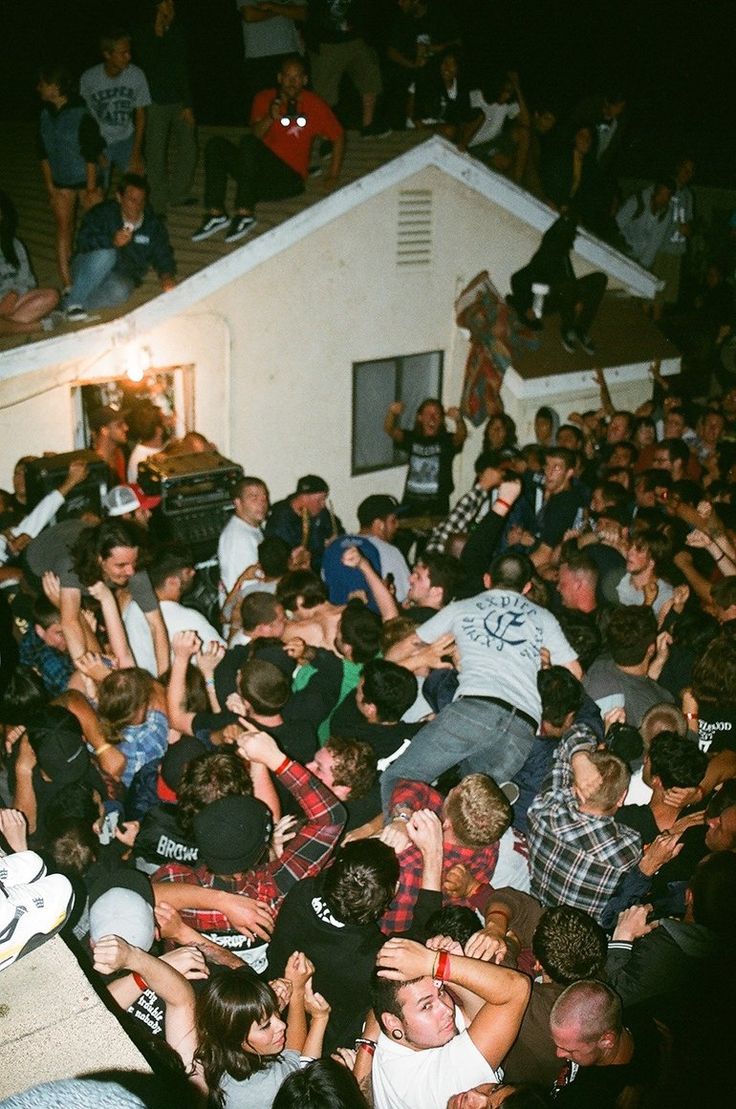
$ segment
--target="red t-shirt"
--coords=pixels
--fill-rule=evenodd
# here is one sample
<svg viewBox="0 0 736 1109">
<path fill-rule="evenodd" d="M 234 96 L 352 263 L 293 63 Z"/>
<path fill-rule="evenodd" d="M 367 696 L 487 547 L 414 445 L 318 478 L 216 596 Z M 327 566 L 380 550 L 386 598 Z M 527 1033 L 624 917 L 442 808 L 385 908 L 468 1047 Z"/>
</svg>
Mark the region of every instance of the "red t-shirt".
<svg viewBox="0 0 736 1109">
<path fill-rule="evenodd" d="M 262 138 L 265 145 L 304 179 L 308 176 L 311 141 L 316 135 L 334 142 L 342 135 L 343 129 L 328 105 L 318 95 L 303 89 L 297 100 L 298 111 L 306 117 L 306 126 L 300 128 L 294 121 L 284 128 L 278 119 L 273 122 Z M 266 89 L 256 94 L 251 111 L 251 124 L 267 115 L 271 105 L 279 91 L 275 89 Z"/>
</svg>

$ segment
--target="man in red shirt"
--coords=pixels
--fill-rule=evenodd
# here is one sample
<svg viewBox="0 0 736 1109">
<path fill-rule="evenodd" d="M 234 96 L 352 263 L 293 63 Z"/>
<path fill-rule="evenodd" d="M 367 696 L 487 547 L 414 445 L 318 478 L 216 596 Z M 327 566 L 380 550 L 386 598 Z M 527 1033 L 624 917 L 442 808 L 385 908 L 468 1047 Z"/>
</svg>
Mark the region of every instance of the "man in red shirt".
<svg viewBox="0 0 736 1109">
<path fill-rule="evenodd" d="M 308 173 L 310 148 L 314 137 L 330 140 L 333 145 L 330 166 L 322 182 L 326 190 L 334 187 L 339 176 L 344 150 L 344 131 L 330 108 L 319 96 L 305 89 L 307 77 L 303 61 L 298 55 L 290 55 L 283 60 L 278 76 L 278 89 L 266 89 L 256 95 L 251 112 L 251 131 L 243 136 L 238 147 L 222 137 L 214 137 L 208 141 L 205 151 L 205 205 L 208 210 L 201 225 L 191 237 L 194 242 L 202 241 L 229 225 L 224 241 L 233 242 L 245 236 L 255 224 L 254 206 L 258 200 L 280 200 L 302 193 Z M 236 180 L 235 214 L 230 220 L 224 206 L 228 175 Z"/>
</svg>

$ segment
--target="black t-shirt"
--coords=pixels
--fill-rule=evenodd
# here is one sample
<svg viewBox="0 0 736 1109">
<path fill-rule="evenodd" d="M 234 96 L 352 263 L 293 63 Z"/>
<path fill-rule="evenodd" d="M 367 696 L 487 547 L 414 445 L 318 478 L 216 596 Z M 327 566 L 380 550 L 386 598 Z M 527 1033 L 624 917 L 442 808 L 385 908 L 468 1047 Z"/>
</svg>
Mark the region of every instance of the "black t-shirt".
<svg viewBox="0 0 736 1109">
<path fill-rule="evenodd" d="M 411 741 L 423 726 L 423 722 L 409 723 L 399 722 L 391 724 L 378 724 L 368 722 L 358 710 L 354 691 L 347 695 L 335 711 L 331 720 L 331 734 L 338 737 L 355 739 L 367 742 L 374 750 L 379 760 L 388 758 L 400 749 L 407 739 Z"/>
<path fill-rule="evenodd" d="M 343 835 L 358 828 L 372 820 L 382 811 L 380 785 L 380 778 L 377 778 L 367 795 L 355 800 L 350 798 L 344 803 L 347 813 L 347 819 L 344 830 Z"/>
<path fill-rule="evenodd" d="M 651 897 L 654 902 L 660 902 L 669 898 L 669 891 L 675 884 L 687 882 L 706 851 L 704 841 L 705 827 L 701 825 L 687 829 L 681 836 L 683 847 L 679 854 L 661 867 L 651 881 Z M 649 805 L 639 805 L 631 804 L 620 807 L 615 816 L 615 820 L 639 832 L 644 849 L 661 833 Z M 689 808 L 683 811 L 687 814 L 695 810 Z"/>
<path fill-rule="evenodd" d="M 577 514 L 581 507 L 581 499 L 578 491 L 573 488 L 553 495 L 543 503 L 536 517 L 536 529 L 540 542 L 554 548 L 560 543 L 566 531 L 573 527 Z"/>
<path fill-rule="evenodd" d="M 428 437 L 411 429 L 405 431 L 399 448 L 409 453 L 409 463 L 402 503 L 415 511 L 432 515 L 445 515 L 449 509 L 449 497 L 454 487 L 452 475 L 452 461 L 459 448 L 454 445 L 452 433 L 442 430 L 436 436 Z"/>
<path fill-rule="evenodd" d="M 624 1013 L 624 1023 L 634 1037 L 634 1052 L 629 1063 L 618 1065 L 580 1067 L 569 1084 L 560 1089 L 554 1104 L 567 1109 L 616 1109 L 620 1094 L 628 1087 L 652 1087 L 656 1084 L 661 1066 L 661 1047 L 659 1034 L 655 1024 L 651 1019 Z M 561 1072 L 565 1066 L 561 1060 Z"/>
<path fill-rule="evenodd" d="M 719 703 L 700 701 L 698 705 L 698 742 L 700 749 L 710 754 L 714 754 L 723 750 L 736 750 L 736 705 L 726 703 Z"/>
</svg>

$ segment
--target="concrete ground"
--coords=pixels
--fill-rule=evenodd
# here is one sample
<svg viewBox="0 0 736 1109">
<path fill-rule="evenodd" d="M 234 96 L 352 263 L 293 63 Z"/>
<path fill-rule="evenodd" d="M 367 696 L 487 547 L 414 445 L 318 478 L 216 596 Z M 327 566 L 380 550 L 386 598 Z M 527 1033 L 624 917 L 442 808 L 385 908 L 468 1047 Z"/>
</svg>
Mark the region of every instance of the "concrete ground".
<svg viewBox="0 0 736 1109">
<path fill-rule="evenodd" d="M 0 1099 L 42 1082 L 115 1069 L 148 1073 L 150 1069 L 143 1057 L 98 997 L 70 950 L 57 936 L 0 973 Z"/>
</svg>

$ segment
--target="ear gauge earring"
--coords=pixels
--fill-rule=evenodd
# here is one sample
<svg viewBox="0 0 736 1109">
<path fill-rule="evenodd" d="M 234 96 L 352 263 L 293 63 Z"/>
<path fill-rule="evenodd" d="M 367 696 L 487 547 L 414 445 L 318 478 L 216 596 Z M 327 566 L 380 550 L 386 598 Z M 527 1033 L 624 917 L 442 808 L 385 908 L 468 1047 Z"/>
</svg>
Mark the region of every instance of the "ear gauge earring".
<svg viewBox="0 0 736 1109">
<path fill-rule="evenodd" d="M 398 1041 L 403 1039 L 403 1032 L 399 1029 L 395 1029 L 391 1032 L 392 1038 Z"/>
</svg>

